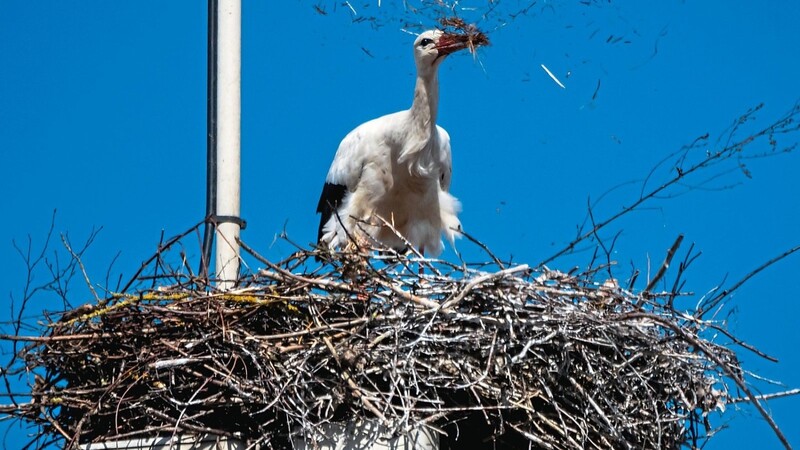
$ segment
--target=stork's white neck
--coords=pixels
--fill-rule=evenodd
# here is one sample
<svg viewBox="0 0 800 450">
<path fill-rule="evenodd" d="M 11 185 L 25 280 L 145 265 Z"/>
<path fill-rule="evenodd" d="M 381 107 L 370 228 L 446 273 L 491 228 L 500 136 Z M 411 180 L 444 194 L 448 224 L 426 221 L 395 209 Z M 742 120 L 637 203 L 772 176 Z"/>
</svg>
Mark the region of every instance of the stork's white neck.
<svg viewBox="0 0 800 450">
<path fill-rule="evenodd" d="M 438 160 L 438 155 L 434 154 L 436 150 L 435 139 L 437 135 L 436 124 L 438 105 L 438 89 L 437 65 L 418 71 L 413 102 L 406 119 L 407 121 L 405 129 L 407 130 L 398 161 L 408 164 L 409 172 L 413 175 L 428 176 L 434 167 L 434 161 Z"/>
<path fill-rule="evenodd" d="M 432 70 L 418 74 L 415 87 L 413 103 L 410 109 L 410 114 L 411 120 L 416 122 L 412 125 L 420 130 L 426 129 L 431 130 L 435 127 L 437 118 L 439 94 L 439 90 L 438 77 L 436 68 L 432 68 Z"/>
</svg>

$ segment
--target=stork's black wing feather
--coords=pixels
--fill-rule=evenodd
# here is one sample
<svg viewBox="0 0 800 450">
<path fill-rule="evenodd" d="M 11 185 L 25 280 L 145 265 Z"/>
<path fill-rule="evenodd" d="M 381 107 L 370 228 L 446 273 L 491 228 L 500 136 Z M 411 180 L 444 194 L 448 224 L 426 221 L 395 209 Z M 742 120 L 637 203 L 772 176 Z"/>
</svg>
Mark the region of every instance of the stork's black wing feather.
<svg viewBox="0 0 800 450">
<path fill-rule="evenodd" d="M 322 191 L 316 211 L 321 214 L 318 232 L 318 238 L 317 242 L 320 243 L 323 233 L 324 226 L 333 215 L 340 205 L 347 191 L 347 189 L 345 185 L 331 183 L 325 183 Z"/>
</svg>

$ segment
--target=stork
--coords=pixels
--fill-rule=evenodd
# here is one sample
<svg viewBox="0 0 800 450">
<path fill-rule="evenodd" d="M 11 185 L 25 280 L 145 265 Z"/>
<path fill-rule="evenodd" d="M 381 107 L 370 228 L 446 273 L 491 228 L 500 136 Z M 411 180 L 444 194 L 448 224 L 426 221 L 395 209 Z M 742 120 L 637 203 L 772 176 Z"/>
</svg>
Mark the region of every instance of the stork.
<svg viewBox="0 0 800 450">
<path fill-rule="evenodd" d="M 439 255 L 443 247 L 441 235 L 445 235 L 451 245 L 462 227 L 457 216 L 461 208 L 459 201 L 449 193 L 452 172 L 450 139 L 448 133 L 436 123 L 439 97 L 438 68 L 447 55 L 470 46 L 465 36 L 433 30 L 421 33 L 416 39 L 413 47 L 417 73 L 413 102 L 410 109 L 386 115 L 361 124 L 345 136 L 339 146 L 327 175 L 316 211 L 321 214 L 318 232 L 318 245 L 332 249 L 343 248 L 354 238 L 402 251 L 410 244 L 422 254 Z"/>
</svg>

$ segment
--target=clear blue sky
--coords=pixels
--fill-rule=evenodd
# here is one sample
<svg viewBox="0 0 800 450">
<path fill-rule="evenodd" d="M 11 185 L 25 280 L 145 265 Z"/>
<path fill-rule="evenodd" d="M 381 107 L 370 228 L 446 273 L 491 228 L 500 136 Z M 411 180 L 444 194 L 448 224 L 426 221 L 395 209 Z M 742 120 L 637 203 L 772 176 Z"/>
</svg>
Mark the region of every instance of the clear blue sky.
<svg viewBox="0 0 800 450">
<path fill-rule="evenodd" d="M 577 1 L 544 1 L 501 28 L 497 19 L 517 10 L 516 1 L 502 2 L 494 17 L 481 23 L 494 45 L 479 51 L 477 61 L 465 53 L 451 57 L 442 65 L 440 122 L 451 134 L 454 164 L 453 193 L 462 200 L 464 228 L 502 256 L 534 264 L 570 241 L 586 213 L 586 204 L 620 183 L 640 179 L 664 156 L 707 132 L 716 137 L 747 108 L 766 102 L 755 125 L 767 125 L 800 99 L 800 6 L 793 0 L 706 2 L 601 2 L 589 7 Z M 161 232 L 178 234 L 204 216 L 206 7 L 204 1 L 50 1 L 4 0 L 0 22 L 0 128 L 5 219 L 0 222 L 0 281 L 4 298 L 20 293 L 26 272 L 10 241 L 43 241 L 53 209 L 58 209 L 56 230 L 79 242 L 95 227 L 104 227 L 83 261 L 99 285 L 111 260 L 121 251 L 112 272 L 130 275 L 155 249 Z M 397 12 L 389 0 L 352 2 L 359 16 L 384 17 L 381 27 L 351 22 L 351 12 L 336 1 L 245 1 L 243 39 L 242 212 L 249 225 L 242 238 L 271 258 L 284 257 L 292 248 L 274 238 L 284 227 L 296 242 L 313 242 L 318 219 L 314 212 L 322 182 L 340 139 L 359 122 L 409 106 L 413 87 L 412 36 L 401 31 L 401 19 L 431 25 L 429 17 Z M 648 257 L 657 265 L 679 232 L 703 254 L 688 274 L 687 288 L 701 295 L 725 278 L 736 280 L 764 261 L 800 243 L 800 153 L 746 162 L 753 179 L 736 170 L 706 186 L 675 198 L 656 201 L 608 230 L 606 238 L 621 230 L 614 255 L 623 279 L 632 263 L 646 271 Z M 742 360 L 752 372 L 800 388 L 797 276 L 800 255 L 794 255 L 752 279 L 728 302 L 729 326 L 737 336 L 780 359 L 780 364 L 767 363 L 741 351 Z M 715 421 L 731 425 L 706 448 L 780 448 L 766 423 L 748 406 Z M 768 403 L 776 420 L 796 447 L 800 447 L 800 396 Z M 601 217 L 634 200 L 640 186 L 633 184 L 608 196 L 596 211 Z M 44 294 L 31 306 L 31 321 L 39 310 L 60 308 Z M 20 446 L 25 432 L 15 427 L 4 438 L 8 449 Z M 561 269 L 588 262 L 586 251 L 556 264 Z M 458 246 L 470 260 L 486 259 L 463 240 Z M 76 281 L 73 287 L 76 305 L 91 298 Z M 567 86 L 563 90 L 541 69 L 543 63 Z M 485 11 L 486 0 L 461 1 L 479 8 L 469 18 Z M 317 13 L 313 5 L 323 5 L 327 15 Z M 3 307 L 0 320 L 8 321 L 8 308 Z M 782 388 L 759 385 L 767 392 Z M 656 174 L 665 181 L 669 170 Z"/>
</svg>

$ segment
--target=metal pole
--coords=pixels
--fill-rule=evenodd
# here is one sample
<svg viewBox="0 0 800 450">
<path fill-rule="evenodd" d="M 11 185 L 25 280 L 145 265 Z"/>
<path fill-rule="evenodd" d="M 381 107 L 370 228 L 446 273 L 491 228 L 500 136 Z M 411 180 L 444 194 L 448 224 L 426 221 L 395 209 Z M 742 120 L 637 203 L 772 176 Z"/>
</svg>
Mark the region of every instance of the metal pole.
<svg viewBox="0 0 800 450">
<path fill-rule="evenodd" d="M 218 0 L 208 0 L 208 25 L 207 48 L 207 161 L 206 206 L 206 220 L 203 237 L 200 274 L 204 278 L 208 277 L 212 254 L 216 212 L 217 142 L 216 118 L 217 112 L 217 75 L 216 71 L 217 65 L 217 22 Z"/>
<path fill-rule="evenodd" d="M 219 221 L 216 228 L 216 273 L 219 289 L 226 290 L 232 288 L 238 278 L 239 266 L 239 246 L 237 240 L 241 229 L 240 212 L 240 127 L 241 105 L 241 0 L 218 0 L 217 45 L 218 54 L 217 65 L 217 124 L 217 184 L 216 215 L 229 219 Z"/>
</svg>

